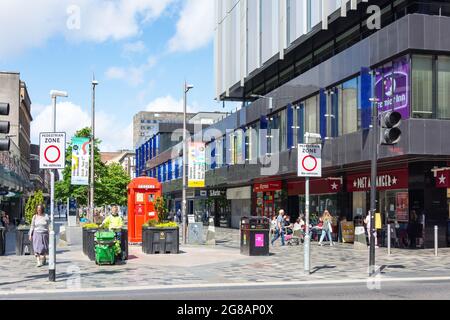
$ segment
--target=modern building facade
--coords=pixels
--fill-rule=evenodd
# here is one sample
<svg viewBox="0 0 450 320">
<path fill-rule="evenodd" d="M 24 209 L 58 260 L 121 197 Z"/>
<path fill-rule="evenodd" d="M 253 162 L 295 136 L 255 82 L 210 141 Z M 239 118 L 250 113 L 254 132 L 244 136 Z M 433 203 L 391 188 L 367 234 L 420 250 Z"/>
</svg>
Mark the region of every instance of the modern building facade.
<svg viewBox="0 0 450 320">
<path fill-rule="evenodd" d="M 11 142 L 10 151 L 0 152 L 0 188 L 2 192 L 0 203 L 2 210 L 8 213 L 11 219 L 15 218 L 20 220 L 26 199 L 33 186 L 30 182 L 30 146 L 31 142 L 30 135 L 30 125 L 32 120 L 31 111 L 31 102 L 26 85 L 20 78 L 20 74 L 12 72 L 0 72 L 0 102 L 10 104 L 10 111 L 8 116 L 0 116 L 0 120 L 10 122 L 10 132 L 8 136 Z"/>
<path fill-rule="evenodd" d="M 379 114 L 395 109 L 402 114 L 402 139 L 396 146 L 379 146 L 377 189 L 377 211 L 381 213 L 383 224 L 397 221 L 400 227 L 397 233 L 404 241 L 413 210 L 425 221 L 425 242 L 432 242 L 434 225 L 440 226 L 440 245 L 446 245 L 446 232 L 450 215 L 450 146 L 447 139 L 450 135 L 450 36 L 450 1 L 375 0 L 371 1 L 217 1 L 216 58 L 216 93 L 221 100 L 242 100 L 244 108 L 211 126 L 196 137 L 207 143 L 206 189 L 192 191 L 194 199 L 203 198 L 199 205 L 209 209 L 220 206 L 210 194 L 218 195 L 233 227 L 238 227 L 240 218 L 248 214 L 270 216 L 282 207 L 294 218 L 305 211 L 305 180 L 297 176 L 298 156 L 297 144 L 305 142 L 305 132 L 320 134 L 323 148 L 323 178 L 311 180 L 311 211 L 314 217 L 328 208 L 337 221 L 346 218 L 349 222 L 369 212 L 370 168 L 372 137 L 371 125 L 373 105 L 370 98 L 378 98 L 377 106 Z M 164 193 L 170 196 L 181 191 L 181 180 L 173 178 L 163 184 Z M 159 164 L 159 159 L 152 159 L 152 166 Z M 260 32 L 251 33 L 254 28 Z M 215 136 L 211 138 L 212 128 Z"/>
<path fill-rule="evenodd" d="M 184 117 L 182 112 L 151 112 L 143 111 L 136 114 L 133 119 L 133 145 L 135 149 L 139 147 L 152 136 L 158 131 L 158 124 L 162 122 L 165 123 L 182 124 Z M 194 114 L 187 113 L 187 119 L 189 120 Z"/>
<path fill-rule="evenodd" d="M 40 169 L 40 146 L 38 145 L 31 144 L 30 149 L 30 163 L 31 169 L 30 176 L 30 180 L 33 185 L 33 191 L 42 190 L 45 198 L 50 198 L 50 179 L 51 179 L 49 170 L 44 170 Z M 58 173 L 56 172 L 57 178 L 54 180 L 58 181 Z"/>
</svg>

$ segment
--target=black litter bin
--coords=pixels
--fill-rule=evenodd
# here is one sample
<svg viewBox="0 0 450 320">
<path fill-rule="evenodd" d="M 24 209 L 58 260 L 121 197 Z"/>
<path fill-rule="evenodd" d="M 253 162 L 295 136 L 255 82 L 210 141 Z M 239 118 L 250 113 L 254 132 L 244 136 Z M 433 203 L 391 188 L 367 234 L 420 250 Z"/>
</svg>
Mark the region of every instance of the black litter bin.
<svg viewBox="0 0 450 320">
<path fill-rule="evenodd" d="M 121 248 L 122 252 L 124 252 L 123 256 L 123 260 L 128 260 L 128 251 L 129 253 L 128 246 L 128 229 L 126 228 L 122 228 L 121 233 Z"/>
<path fill-rule="evenodd" d="M 0 227 L 0 256 L 1 256 L 5 255 L 6 247 L 6 229 L 4 227 Z"/>
<path fill-rule="evenodd" d="M 86 229 L 86 232 L 83 238 L 84 238 L 85 242 L 84 241 L 83 247 L 85 250 L 85 255 L 87 255 L 90 260 L 91 261 L 95 261 L 95 235 L 98 230 L 99 229 Z"/>
<path fill-rule="evenodd" d="M 241 254 L 252 256 L 269 256 L 269 246 L 270 238 L 269 234 L 270 230 L 270 220 L 265 217 L 245 217 L 241 219 Z"/>
<path fill-rule="evenodd" d="M 34 255 L 33 247 L 32 243 L 29 239 L 29 233 L 30 229 L 28 228 L 24 228 L 22 229 L 17 229 L 16 232 L 16 255 L 20 256 L 25 255 Z"/>
</svg>

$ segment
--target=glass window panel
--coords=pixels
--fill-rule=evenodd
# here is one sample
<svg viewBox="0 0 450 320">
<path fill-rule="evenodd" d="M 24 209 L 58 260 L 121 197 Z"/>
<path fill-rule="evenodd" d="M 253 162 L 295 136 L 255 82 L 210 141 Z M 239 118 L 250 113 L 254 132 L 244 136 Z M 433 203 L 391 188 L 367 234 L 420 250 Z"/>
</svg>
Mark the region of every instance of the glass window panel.
<svg viewBox="0 0 450 320">
<path fill-rule="evenodd" d="M 413 68 L 412 75 L 412 89 L 413 93 L 412 102 L 413 117 L 418 118 L 432 118 L 433 114 L 432 105 L 433 101 L 432 96 L 433 74 L 432 70 L 433 66 L 432 57 L 428 56 L 414 55 L 412 64 Z"/>
<path fill-rule="evenodd" d="M 450 119 L 450 57 L 439 56 L 437 66 L 438 70 L 438 105 L 437 110 L 438 114 L 438 118 L 443 119 Z"/>
<path fill-rule="evenodd" d="M 350 133 L 355 132 L 359 129 L 358 120 L 358 82 L 357 78 L 355 78 L 342 84 L 342 94 L 341 92 L 342 100 L 342 106 L 343 110 L 342 121 L 343 126 L 342 130 L 342 134 L 346 134 Z"/>
<path fill-rule="evenodd" d="M 318 103 L 318 96 L 315 96 L 305 101 L 305 132 L 314 133 L 318 133 L 318 127 L 317 123 L 318 119 L 317 115 Z"/>
</svg>

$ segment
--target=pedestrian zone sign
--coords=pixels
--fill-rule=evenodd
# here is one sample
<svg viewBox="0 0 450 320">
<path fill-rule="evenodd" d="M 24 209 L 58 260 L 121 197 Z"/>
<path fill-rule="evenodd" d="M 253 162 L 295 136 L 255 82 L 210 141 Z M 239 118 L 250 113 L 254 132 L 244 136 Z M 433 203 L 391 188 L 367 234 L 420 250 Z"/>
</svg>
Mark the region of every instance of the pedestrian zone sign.
<svg viewBox="0 0 450 320">
<path fill-rule="evenodd" d="M 319 144 L 299 144 L 298 149 L 298 177 L 322 177 L 322 162 L 321 158 L 322 152 L 322 146 Z"/>
<path fill-rule="evenodd" d="M 64 169 L 65 167 L 66 137 L 66 133 L 40 133 L 40 169 Z"/>
</svg>

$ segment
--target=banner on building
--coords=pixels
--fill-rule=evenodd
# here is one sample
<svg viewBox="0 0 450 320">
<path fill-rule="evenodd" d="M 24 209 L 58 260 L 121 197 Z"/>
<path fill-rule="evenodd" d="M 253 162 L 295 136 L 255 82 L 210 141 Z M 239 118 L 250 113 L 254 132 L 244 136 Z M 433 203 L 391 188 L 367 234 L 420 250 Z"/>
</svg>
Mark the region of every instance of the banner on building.
<svg viewBox="0 0 450 320">
<path fill-rule="evenodd" d="M 205 187 L 205 179 L 206 157 L 206 152 L 205 143 L 199 142 L 190 142 L 188 150 L 189 150 L 188 157 L 188 188 L 201 188 Z"/>
<path fill-rule="evenodd" d="M 72 140 L 72 156 L 71 185 L 83 185 L 85 186 L 89 185 L 89 172 L 90 150 L 90 139 L 86 138 L 74 137 Z"/>
</svg>

